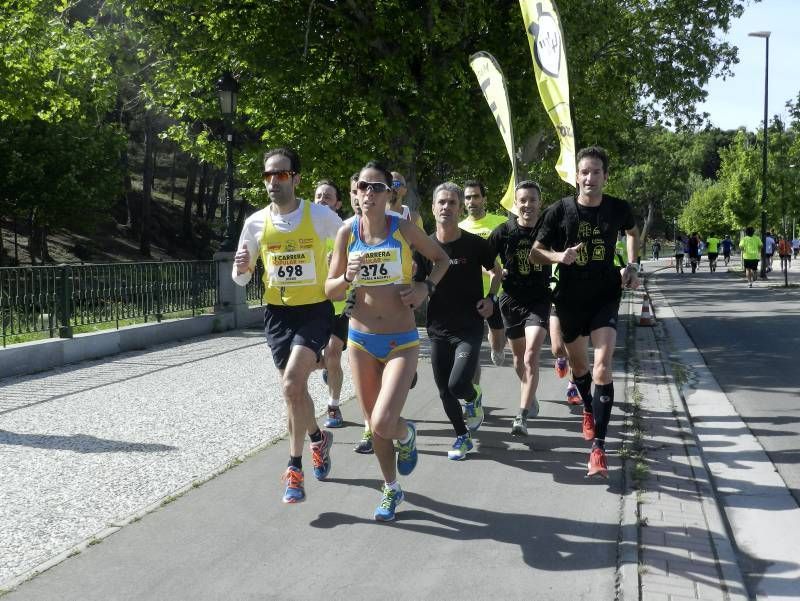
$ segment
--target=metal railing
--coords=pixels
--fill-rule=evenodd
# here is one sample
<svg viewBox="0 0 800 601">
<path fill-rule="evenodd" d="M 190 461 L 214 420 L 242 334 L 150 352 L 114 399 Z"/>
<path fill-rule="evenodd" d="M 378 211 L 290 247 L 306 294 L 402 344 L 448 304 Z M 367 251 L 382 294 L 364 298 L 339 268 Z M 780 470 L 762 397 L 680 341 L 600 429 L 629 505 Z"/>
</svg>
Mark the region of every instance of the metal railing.
<svg viewBox="0 0 800 601">
<path fill-rule="evenodd" d="M 251 278 L 246 287 L 246 302 L 249 304 L 256 304 L 263 305 L 264 287 L 263 279 L 264 271 L 263 265 L 261 259 L 259 258 Z"/>
<path fill-rule="evenodd" d="M 190 311 L 193 316 L 219 303 L 219 269 L 216 261 L 172 261 L 164 262 L 43 266 L 0 268 L 0 319 L 2 323 L 2 342 L 4 347 L 9 336 L 46 333 L 50 336 L 72 337 L 73 328 L 97 324 L 114 323 L 118 329 L 121 321 L 139 319 L 160 321 L 164 315 Z"/>
</svg>

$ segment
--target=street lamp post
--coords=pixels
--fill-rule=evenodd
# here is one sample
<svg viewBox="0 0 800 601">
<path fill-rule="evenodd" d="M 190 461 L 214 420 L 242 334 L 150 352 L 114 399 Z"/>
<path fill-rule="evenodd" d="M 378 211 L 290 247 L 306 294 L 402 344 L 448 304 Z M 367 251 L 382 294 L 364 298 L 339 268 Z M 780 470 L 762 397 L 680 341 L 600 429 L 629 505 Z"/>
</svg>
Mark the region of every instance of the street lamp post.
<svg viewBox="0 0 800 601">
<path fill-rule="evenodd" d="M 234 189 L 233 140 L 233 120 L 235 116 L 237 103 L 238 83 L 231 73 L 226 71 L 216 83 L 216 89 L 218 94 L 221 112 L 225 122 L 226 144 L 226 172 L 225 195 L 225 230 L 223 240 L 220 247 L 220 251 L 231 252 L 236 250 L 237 240 L 237 234 L 232 216 L 233 193 Z"/>
<path fill-rule="evenodd" d="M 762 190 L 761 205 L 761 236 L 762 240 L 760 278 L 767 279 L 766 262 L 766 229 L 767 225 L 766 212 L 767 191 L 768 183 L 767 179 L 768 173 L 767 161 L 768 141 L 768 85 L 769 63 L 769 40 L 771 32 L 767 31 L 758 31 L 747 34 L 752 37 L 757 37 L 765 39 L 765 46 L 766 50 L 765 61 L 764 113 L 763 126 L 764 131 L 763 148 Z"/>
</svg>

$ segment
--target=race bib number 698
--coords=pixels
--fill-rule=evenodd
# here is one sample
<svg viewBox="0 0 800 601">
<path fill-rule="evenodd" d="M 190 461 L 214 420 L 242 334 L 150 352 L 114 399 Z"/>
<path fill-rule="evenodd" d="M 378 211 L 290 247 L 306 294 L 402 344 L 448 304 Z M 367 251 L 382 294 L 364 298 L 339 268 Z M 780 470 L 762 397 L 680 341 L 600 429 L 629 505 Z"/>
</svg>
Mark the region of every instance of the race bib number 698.
<svg viewBox="0 0 800 601">
<path fill-rule="evenodd" d="M 270 254 L 268 267 L 269 281 L 271 286 L 290 286 L 307 285 L 316 281 L 315 259 L 312 249 L 305 250 Z"/>
</svg>

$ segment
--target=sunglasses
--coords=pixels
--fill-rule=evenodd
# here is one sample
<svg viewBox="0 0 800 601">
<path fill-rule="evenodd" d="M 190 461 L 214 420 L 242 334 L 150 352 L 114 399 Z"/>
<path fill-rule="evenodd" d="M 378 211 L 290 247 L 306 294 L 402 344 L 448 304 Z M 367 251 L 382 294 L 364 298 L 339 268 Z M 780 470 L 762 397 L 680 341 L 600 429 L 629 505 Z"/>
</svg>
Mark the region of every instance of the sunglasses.
<svg viewBox="0 0 800 601">
<path fill-rule="evenodd" d="M 295 172 L 288 170 L 279 170 L 277 171 L 263 171 L 262 177 L 264 181 L 268 181 L 274 178 L 279 182 L 285 182 L 289 180 L 292 176 L 296 174 Z"/>
<path fill-rule="evenodd" d="M 392 188 L 398 189 L 398 188 L 406 186 L 405 185 L 405 183 L 399 180 L 393 180 L 392 183 Z"/>
<path fill-rule="evenodd" d="M 361 180 L 357 182 L 357 190 L 365 192 L 371 190 L 374 192 L 379 193 L 385 192 L 389 190 L 389 186 L 382 182 L 369 182 Z"/>
</svg>

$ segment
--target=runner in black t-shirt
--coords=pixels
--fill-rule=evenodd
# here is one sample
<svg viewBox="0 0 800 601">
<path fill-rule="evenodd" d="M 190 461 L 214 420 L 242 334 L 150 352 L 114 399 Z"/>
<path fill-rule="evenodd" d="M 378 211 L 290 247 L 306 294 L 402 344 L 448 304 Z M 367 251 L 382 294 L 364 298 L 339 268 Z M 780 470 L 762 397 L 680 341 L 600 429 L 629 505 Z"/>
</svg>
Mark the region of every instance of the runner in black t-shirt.
<svg viewBox="0 0 800 601">
<path fill-rule="evenodd" d="M 539 215 L 541 191 L 537 183 L 529 180 L 516 184 L 514 204 L 518 217 L 495 228 L 489 237 L 489 242 L 495 255 L 499 255 L 506 272 L 499 304 L 513 356 L 514 367 L 521 382 L 520 409 L 512 424 L 512 435 L 527 436 L 527 416 L 535 417 L 539 412 L 539 405 L 535 396 L 538 384 L 539 370 L 539 352 L 547 332 L 551 304 L 549 284 L 551 270 L 549 266 L 533 265 L 528 260 L 535 236 L 535 225 Z"/>
<path fill-rule="evenodd" d="M 436 222 L 436 232 L 430 237 L 443 247 L 450 258 L 448 271 L 430 297 L 427 309 L 427 330 L 431 346 L 431 360 L 434 376 L 445 411 L 455 430 L 456 439 L 447 457 L 454 460 L 462 460 L 473 447 L 470 431 L 477 431 L 483 420 L 482 395 L 479 386 L 472 383 L 478 363 L 485 319 L 491 316 L 495 306 L 491 296 L 500 289 L 501 272 L 488 243 L 480 237 L 460 229 L 458 224 L 463 208 L 463 190 L 453 182 L 445 182 L 436 187 L 433 196 L 432 213 Z M 416 252 L 414 258 L 417 265 L 415 280 L 424 281 L 431 270 L 431 261 Z M 492 272 L 489 297 L 483 297 L 483 268 Z M 459 399 L 466 401 L 463 414 Z"/>
<path fill-rule="evenodd" d="M 612 376 L 613 355 L 616 341 L 616 327 L 622 286 L 638 287 L 637 268 L 631 263 L 618 270 L 614 265 L 614 251 L 617 232 L 623 228 L 627 235 L 627 251 L 630 258 L 638 255 L 638 233 L 629 204 L 623 200 L 603 194 L 603 188 L 608 178 L 608 157 L 604 149 L 594 146 L 579 151 L 577 169 L 578 196 L 566 198 L 550 206 L 544 214 L 531 257 L 531 261 L 543 264 L 559 263 L 560 276 L 554 299 L 575 381 L 584 404 L 583 435 L 588 440 L 594 440 L 587 475 L 608 475 L 604 448 L 606 432 L 614 399 Z M 595 349 L 593 372 L 589 372 L 587 336 Z M 594 396 L 590 391 L 593 377 L 595 384 Z"/>
</svg>

